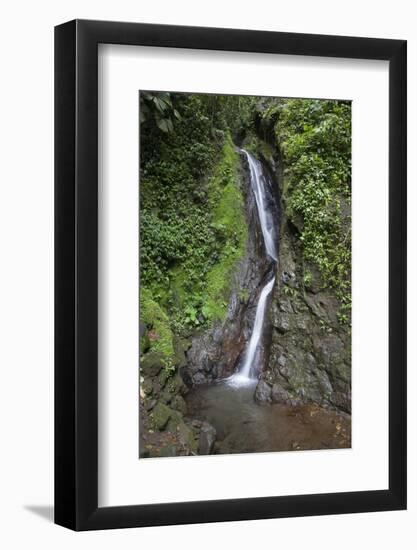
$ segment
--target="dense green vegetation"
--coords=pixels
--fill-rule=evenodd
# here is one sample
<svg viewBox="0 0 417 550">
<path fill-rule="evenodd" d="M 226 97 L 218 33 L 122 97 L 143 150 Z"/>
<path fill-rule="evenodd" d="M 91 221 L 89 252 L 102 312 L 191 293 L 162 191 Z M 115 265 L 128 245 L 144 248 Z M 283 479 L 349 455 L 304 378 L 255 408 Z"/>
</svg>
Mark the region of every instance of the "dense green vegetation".
<svg viewBox="0 0 417 550">
<path fill-rule="evenodd" d="M 350 307 L 351 224 L 350 213 L 351 185 L 351 110 L 349 102 L 316 100 L 292 99 L 294 100 L 281 100 L 269 106 L 262 114 L 263 122 L 272 123 L 276 142 L 281 152 L 284 166 L 284 180 L 283 197 L 287 214 L 297 226 L 304 249 L 305 259 L 315 263 L 320 270 L 325 285 L 333 287 L 342 302 L 342 310 L 348 311 Z M 307 268 L 304 275 L 307 281 L 311 275 Z M 340 320 L 345 319 L 344 313 L 340 313 Z"/>
<path fill-rule="evenodd" d="M 169 332 L 185 336 L 194 330 L 206 327 L 223 318 L 226 310 L 234 265 L 244 254 L 247 234 L 242 196 L 237 177 L 238 156 L 230 135 L 230 126 L 227 121 L 236 99 L 222 96 L 162 94 L 162 104 L 157 93 L 148 93 L 141 98 L 142 123 L 141 128 L 140 235 L 141 247 L 140 259 L 141 271 L 141 320 L 163 334 L 162 342 L 151 345 L 164 353 L 168 362 L 173 358 L 172 336 Z"/>
<path fill-rule="evenodd" d="M 151 347 L 165 356 L 167 365 L 171 365 L 175 352 L 173 343 L 176 336 L 184 337 L 224 319 L 230 293 L 233 270 L 245 252 L 247 235 L 242 192 L 237 174 L 240 159 L 233 143 L 243 143 L 246 147 L 268 158 L 280 159 L 284 167 L 282 198 L 285 212 L 296 228 L 303 247 L 305 260 L 304 275 L 306 284 L 311 276 L 309 265 L 317 265 L 325 285 L 334 288 L 342 303 L 340 322 L 347 322 L 350 304 L 350 106 L 348 102 L 145 92 L 141 96 L 140 257 L 141 297 L 141 320 L 158 335 Z"/>
</svg>

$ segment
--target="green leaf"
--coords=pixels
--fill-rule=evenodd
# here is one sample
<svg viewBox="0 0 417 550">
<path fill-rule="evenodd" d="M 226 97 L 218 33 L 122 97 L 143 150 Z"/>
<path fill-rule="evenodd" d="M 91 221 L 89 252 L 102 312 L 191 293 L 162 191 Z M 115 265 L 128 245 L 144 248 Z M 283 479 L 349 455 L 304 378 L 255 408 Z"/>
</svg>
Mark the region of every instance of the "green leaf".
<svg viewBox="0 0 417 550">
<path fill-rule="evenodd" d="M 157 125 L 159 128 L 161 130 L 166 133 L 168 133 L 173 130 L 173 128 L 172 121 L 169 119 L 161 118 L 157 120 Z"/>
</svg>

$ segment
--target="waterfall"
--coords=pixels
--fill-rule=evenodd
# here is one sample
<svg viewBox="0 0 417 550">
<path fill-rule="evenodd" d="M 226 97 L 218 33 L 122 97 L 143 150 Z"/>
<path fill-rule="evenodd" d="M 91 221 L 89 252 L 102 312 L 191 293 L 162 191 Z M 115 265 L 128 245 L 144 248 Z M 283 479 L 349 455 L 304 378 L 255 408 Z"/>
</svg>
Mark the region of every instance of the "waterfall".
<svg viewBox="0 0 417 550">
<path fill-rule="evenodd" d="M 252 333 L 246 355 L 245 361 L 239 374 L 244 378 L 250 378 L 252 365 L 258 345 L 262 333 L 266 302 L 266 301 L 273 287 L 275 281 L 275 277 L 273 277 L 270 282 L 265 285 L 260 294 L 256 312 L 255 320 Z"/>
<path fill-rule="evenodd" d="M 264 241 L 267 254 L 277 263 L 277 254 L 273 234 L 274 221 L 270 211 L 266 207 L 266 198 L 265 193 L 266 179 L 264 175 L 261 163 L 245 150 L 241 150 L 246 154 L 250 170 L 250 175 L 251 185 L 254 193 Z"/>
<path fill-rule="evenodd" d="M 274 220 L 271 210 L 267 208 L 268 198 L 266 192 L 267 180 L 264 174 L 262 164 L 246 151 L 242 150 L 246 156 L 248 161 L 250 172 L 250 181 L 252 190 L 254 194 L 258 214 L 266 252 L 267 255 L 276 262 L 278 261 L 277 251 L 274 236 Z M 253 364 L 256 358 L 256 354 L 263 330 L 266 305 L 267 299 L 273 288 L 275 280 L 274 276 L 270 281 L 266 283 L 260 292 L 256 312 L 255 319 L 249 343 L 245 355 L 244 363 L 240 371 L 230 377 L 229 380 L 233 385 L 239 386 L 251 383 L 256 380 L 253 370 Z"/>
</svg>

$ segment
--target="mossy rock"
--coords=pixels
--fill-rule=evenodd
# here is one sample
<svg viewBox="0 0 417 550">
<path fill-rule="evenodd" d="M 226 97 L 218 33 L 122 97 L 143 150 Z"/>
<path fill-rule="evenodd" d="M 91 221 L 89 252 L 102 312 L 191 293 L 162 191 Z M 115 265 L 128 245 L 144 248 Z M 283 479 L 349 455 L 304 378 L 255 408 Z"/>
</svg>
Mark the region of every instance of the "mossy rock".
<svg viewBox="0 0 417 550">
<path fill-rule="evenodd" d="M 172 457 L 177 456 L 177 449 L 175 445 L 171 444 L 166 444 L 160 449 L 159 456 L 162 457 Z"/>
<path fill-rule="evenodd" d="M 142 386 L 142 388 L 145 394 L 147 395 L 151 395 L 153 391 L 153 387 L 152 380 L 148 378 L 147 378 L 143 381 Z"/>
<path fill-rule="evenodd" d="M 189 426 L 184 423 L 179 427 L 180 436 L 185 445 L 190 449 L 192 453 L 197 454 L 198 452 L 198 441 L 194 432 Z"/>
<path fill-rule="evenodd" d="M 167 387 L 170 392 L 174 394 L 177 394 L 184 395 L 187 393 L 188 389 L 183 380 L 179 372 L 177 372 L 174 376 L 170 377 L 167 382 Z"/>
<path fill-rule="evenodd" d="M 161 388 L 164 388 L 167 382 L 172 376 L 172 372 L 167 369 L 162 369 L 159 373 L 158 380 Z"/>
<path fill-rule="evenodd" d="M 182 414 L 186 414 L 187 410 L 187 406 L 185 401 L 182 396 L 178 395 L 174 395 L 171 399 L 170 404 L 171 408 L 176 410 L 182 413 Z"/>
<path fill-rule="evenodd" d="M 160 395 L 160 400 L 165 404 L 170 404 L 173 397 L 173 395 L 166 387 Z"/>
<path fill-rule="evenodd" d="M 173 361 L 173 363 L 178 369 L 186 365 L 187 363 L 185 352 L 189 348 L 191 344 L 190 342 L 175 336 L 174 339 L 174 347 L 175 355 Z"/>
<path fill-rule="evenodd" d="M 153 394 L 156 396 L 160 394 L 162 388 L 158 378 L 156 377 L 155 376 L 152 380 L 153 390 Z"/>
<path fill-rule="evenodd" d="M 143 375 L 147 377 L 153 377 L 158 375 L 162 368 L 164 364 L 164 355 L 160 352 L 152 350 L 142 356 L 140 362 L 140 368 Z"/>
<path fill-rule="evenodd" d="M 166 429 L 170 432 L 177 434 L 185 447 L 191 452 L 196 454 L 198 450 L 198 440 L 197 435 L 193 429 L 185 422 L 182 414 L 178 411 L 171 409 L 171 413 Z"/>
<path fill-rule="evenodd" d="M 158 402 L 153 409 L 152 414 L 152 421 L 153 427 L 157 430 L 162 431 L 167 425 L 172 413 L 171 409 L 164 404 L 160 402 Z"/>
<path fill-rule="evenodd" d="M 183 417 L 183 416 L 179 411 L 171 409 L 171 412 L 169 420 L 167 426 L 167 430 L 171 432 L 176 432 L 178 431 L 178 427 L 184 422 Z"/>
<path fill-rule="evenodd" d="M 153 299 L 151 291 L 141 285 L 140 298 L 140 323 L 151 329 L 146 332 L 150 341 L 150 346 L 151 352 L 159 352 L 162 356 L 164 365 L 169 364 L 174 359 L 174 353 L 172 333 L 169 324 L 169 319 L 167 314 L 157 301 Z"/>
</svg>

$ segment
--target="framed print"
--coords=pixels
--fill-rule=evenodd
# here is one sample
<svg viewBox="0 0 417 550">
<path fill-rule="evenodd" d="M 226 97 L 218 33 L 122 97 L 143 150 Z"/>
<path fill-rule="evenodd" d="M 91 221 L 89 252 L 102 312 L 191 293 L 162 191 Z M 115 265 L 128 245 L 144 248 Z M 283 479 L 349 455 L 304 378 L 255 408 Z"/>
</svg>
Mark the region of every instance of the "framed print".
<svg viewBox="0 0 417 550">
<path fill-rule="evenodd" d="M 75 530 L 84 530 L 392 510 L 406 508 L 406 41 L 77 20 L 55 27 L 55 252 L 56 256 L 55 401 L 55 522 Z"/>
</svg>

